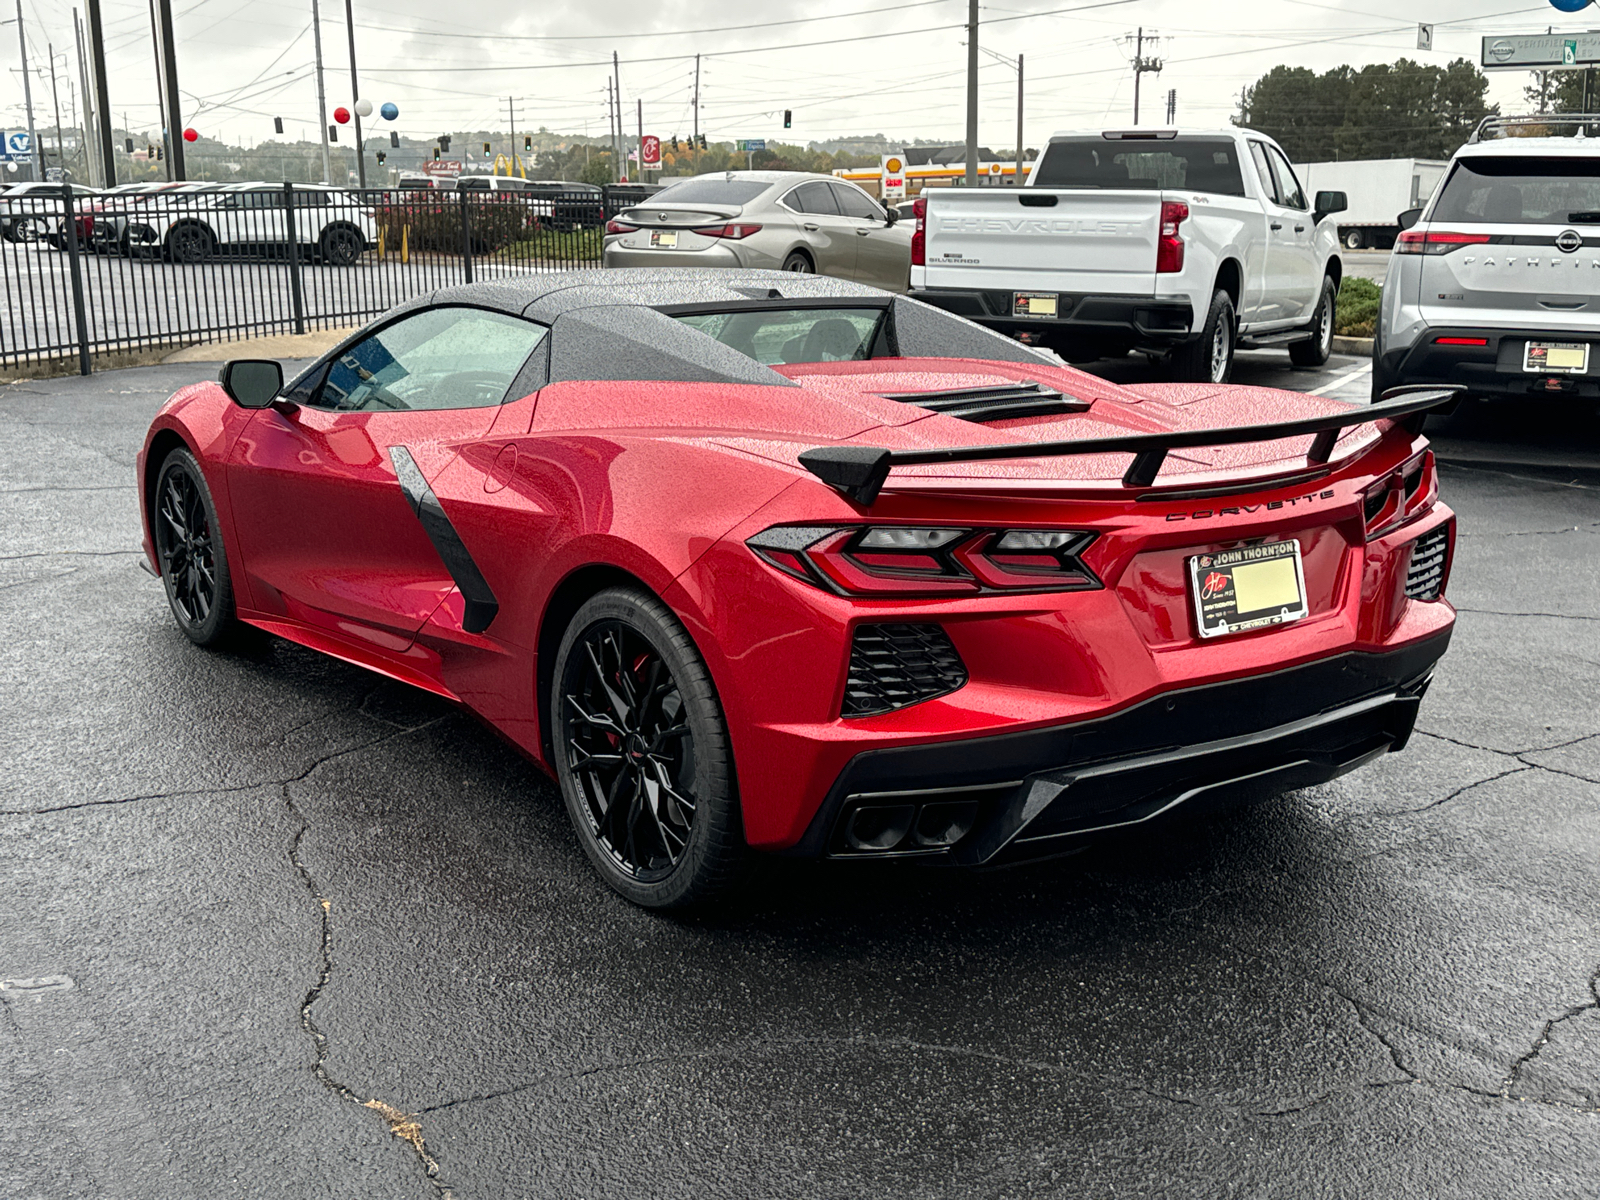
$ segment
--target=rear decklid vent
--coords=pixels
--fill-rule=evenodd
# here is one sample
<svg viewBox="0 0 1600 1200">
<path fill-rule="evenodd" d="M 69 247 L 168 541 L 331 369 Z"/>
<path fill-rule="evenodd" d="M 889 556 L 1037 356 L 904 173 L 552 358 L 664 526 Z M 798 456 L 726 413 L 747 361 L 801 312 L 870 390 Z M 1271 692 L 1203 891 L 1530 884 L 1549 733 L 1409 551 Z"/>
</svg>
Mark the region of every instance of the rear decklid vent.
<svg viewBox="0 0 1600 1200">
<path fill-rule="evenodd" d="M 1438 600 L 1442 590 L 1448 554 L 1448 526 L 1440 525 L 1414 542 L 1406 576 L 1405 593 L 1409 599 L 1428 601 Z"/>
<path fill-rule="evenodd" d="M 1087 411 L 1091 403 L 1046 387 L 1037 382 L 1028 381 L 1011 384 L 971 387 L 934 391 L 906 393 L 878 393 L 886 399 L 916 405 L 941 414 L 978 423 L 1037 416 L 1056 416 Z"/>
</svg>

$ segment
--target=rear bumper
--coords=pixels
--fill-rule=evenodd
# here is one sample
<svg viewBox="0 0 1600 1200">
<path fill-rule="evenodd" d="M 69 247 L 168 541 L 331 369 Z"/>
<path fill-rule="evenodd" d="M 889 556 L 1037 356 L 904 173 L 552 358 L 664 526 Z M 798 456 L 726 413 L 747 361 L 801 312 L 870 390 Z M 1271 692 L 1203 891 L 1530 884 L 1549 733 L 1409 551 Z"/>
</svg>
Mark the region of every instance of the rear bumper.
<svg viewBox="0 0 1600 1200">
<path fill-rule="evenodd" d="M 1427 328 L 1424 334 L 1409 345 L 1379 349 L 1374 361 L 1374 390 L 1405 384 L 1437 383 L 1463 385 L 1472 397 L 1499 398 L 1600 399 L 1600 336 L 1577 334 L 1570 330 L 1540 330 L 1494 331 L 1464 326 Z M 1529 341 L 1587 342 L 1591 345 L 1589 372 L 1583 376 L 1549 375 L 1522 371 L 1524 345 Z M 1486 338 L 1486 346 L 1441 345 L 1439 338 Z"/>
<path fill-rule="evenodd" d="M 1105 718 L 1012 734 L 863 752 L 847 763 L 805 835 L 790 853 L 844 858 L 929 856 L 974 866 L 1056 853 L 1084 834 L 1144 822 L 1177 807 L 1227 807 L 1327 781 L 1407 742 L 1435 664 L 1449 646 L 1447 631 L 1383 653 L 1352 652 L 1265 675 L 1168 692 Z M 913 841 L 882 853 L 851 848 L 849 831 L 882 823 L 881 814 L 899 808 L 916 830 L 928 805 L 931 825 L 958 818 L 972 827 L 952 848 L 919 849 Z"/>
<path fill-rule="evenodd" d="M 933 288 L 911 289 L 911 296 L 1006 334 L 1043 333 L 1049 341 L 1120 348 L 1169 348 L 1193 338 L 1194 309 L 1187 299 L 1057 293 L 1058 315 L 1054 318 L 1018 317 L 1013 314 L 1013 291 Z"/>
<path fill-rule="evenodd" d="M 614 242 L 603 247 L 602 262 L 605 268 L 672 267 L 738 268 L 745 265 L 731 245 L 721 244 L 695 250 L 628 248 Z"/>
</svg>

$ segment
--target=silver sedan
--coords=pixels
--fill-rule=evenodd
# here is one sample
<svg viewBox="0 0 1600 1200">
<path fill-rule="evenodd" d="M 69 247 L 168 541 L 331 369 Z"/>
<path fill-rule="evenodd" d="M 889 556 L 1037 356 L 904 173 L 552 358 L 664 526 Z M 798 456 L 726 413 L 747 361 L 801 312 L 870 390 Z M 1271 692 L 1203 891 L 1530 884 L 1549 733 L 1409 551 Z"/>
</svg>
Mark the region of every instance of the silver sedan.
<svg viewBox="0 0 1600 1200">
<path fill-rule="evenodd" d="M 685 266 L 770 269 L 825 274 L 903 293 L 908 287 L 912 231 L 894 210 L 886 210 L 854 184 L 827 176 L 793 172 L 734 171 L 694 177 L 675 182 L 637 206 L 621 212 L 607 224 L 602 261 L 606 267 Z"/>
</svg>

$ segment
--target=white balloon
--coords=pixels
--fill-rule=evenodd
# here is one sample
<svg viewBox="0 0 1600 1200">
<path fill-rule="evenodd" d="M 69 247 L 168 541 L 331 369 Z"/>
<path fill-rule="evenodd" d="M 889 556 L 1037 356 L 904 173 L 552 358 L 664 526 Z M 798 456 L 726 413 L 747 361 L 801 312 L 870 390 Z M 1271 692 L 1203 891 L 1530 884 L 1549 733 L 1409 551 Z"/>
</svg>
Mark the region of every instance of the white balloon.
<svg viewBox="0 0 1600 1200">
<path fill-rule="evenodd" d="M 361 99 L 356 101 L 353 107 L 356 114 L 364 118 L 370 116 L 373 110 L 373 106 L 369 99 Z"/>
</svg>

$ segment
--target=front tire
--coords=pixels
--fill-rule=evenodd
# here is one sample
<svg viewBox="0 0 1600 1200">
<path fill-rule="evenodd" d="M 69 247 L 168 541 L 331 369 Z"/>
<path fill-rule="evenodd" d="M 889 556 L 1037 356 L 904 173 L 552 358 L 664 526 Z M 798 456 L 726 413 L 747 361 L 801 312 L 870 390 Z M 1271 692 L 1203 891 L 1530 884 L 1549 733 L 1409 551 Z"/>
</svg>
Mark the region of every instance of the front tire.
<svg viewBox="0 0 1600 1200">
<path fill-rule="evenodd" d="M 645 908 L 677 908 L 713 900 L 736 884 L 745 851 L 730 740 L 718 698 L 705 663 L 681 623 L 660 600 L 636 588 L 617 587 L 600 592 L 581 607 L 564 634 L 557 653 L 551 706 L 556 774 L 581 846 L 606 882 L 623 897 Z"/>
<path fill-rule="evenodd" d="M 1174 349 L 1170 357 L 1175 380 L 1219 384 L 1228 382 L 1233 364 L 1236 328 L 1233 303 L 1227 292 L 1218 289 L 1214 293 L 1199 337 Z"/>
<path fill-rule="evenodd" d="M 190 224 L 180 226 L 168 235 L 166 246 L 168 257 L 175 263 L 190 264 L 202 262 L 214 253 L 216 246 L 215 240 L 209 231 L 202 226 Z"/>
<path fill-rule="evenodd" d="M 229 565 L 212 496 L 197 462 L 188 449 L 174 449 L 162 463 L 151 505 L 154 541 L 169 605 L 181 630 L 196 644 L 209 647 L 225 643 L 238 629 Z"/>
<path fill-rule="evenodd" d="M 1325 277 L 1311 326 L 1315 333 L 1312 338 L 1290 344 L 1288 350 L 1292 365 L 1301 368 L 1317 368 L 1325 365 L 1331 354 L 1337 298 L 1336 288 L 1331 277 Z"/>
<path fill-rule="evenodd" d="M 1364 244 L 1364 238 L 1362 232 L 1356 229 L 1351 229 L 1346 232 L 1344 239 L 1344 243 L 1347 248 L 1353 250 L 1358 250 L 1363 248 Z"/>
<path fill-rule="evenodd" d="M 326 231 L 321 238 L 320 253 L 323 261 L 331 265 L 346 267 L 354 265 L 365 248 L 365 239 L 355 230 L 346 226 L 337 226 Z M 474 253 L 480 252 L 475 245 Z"/>
</svg>

